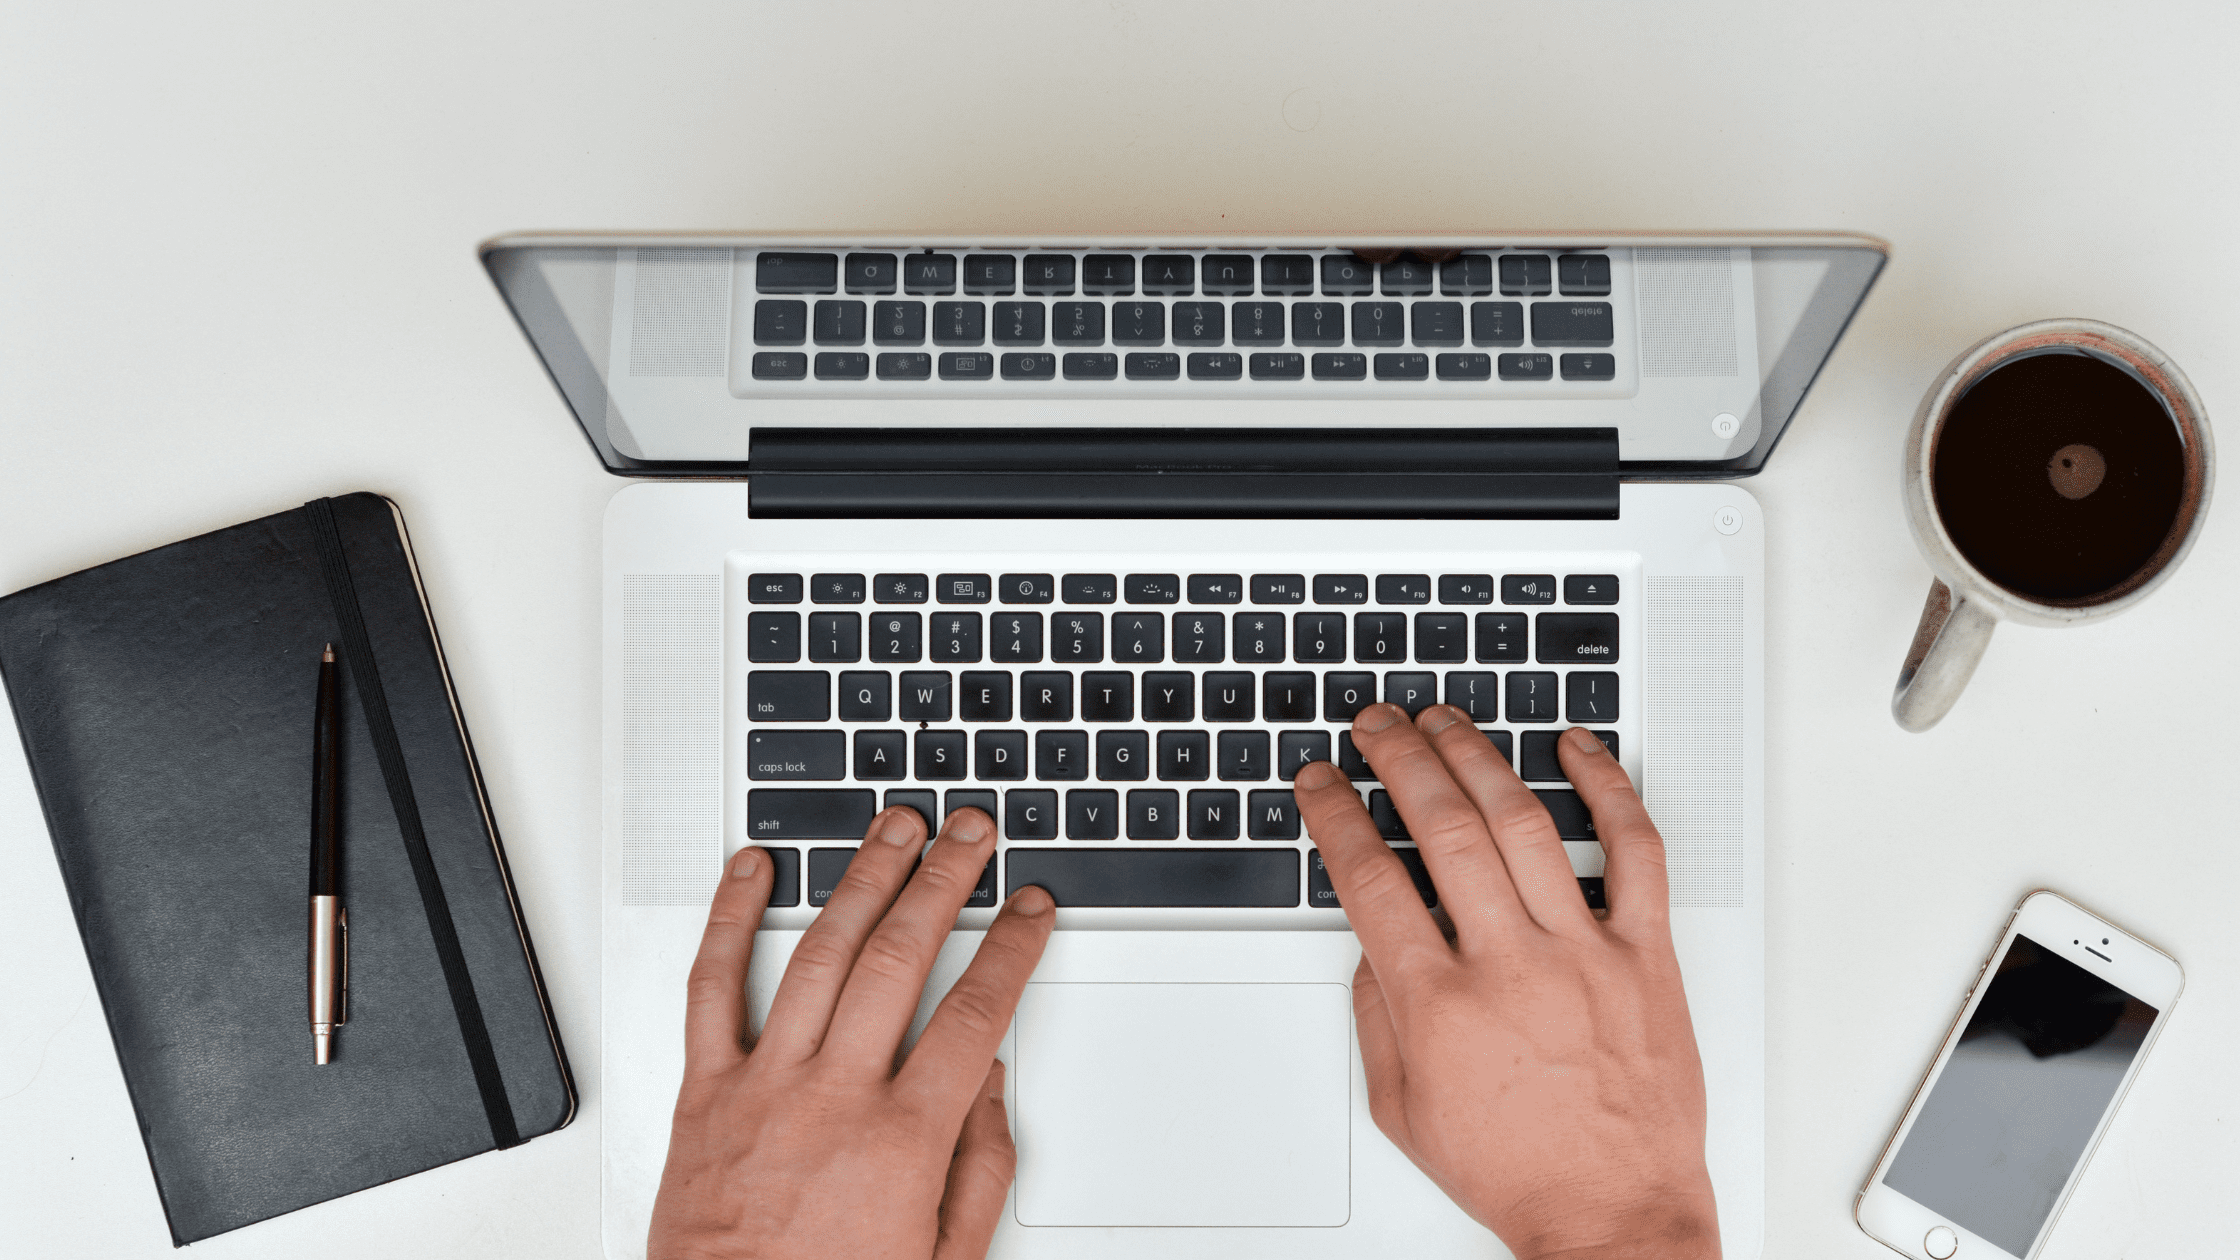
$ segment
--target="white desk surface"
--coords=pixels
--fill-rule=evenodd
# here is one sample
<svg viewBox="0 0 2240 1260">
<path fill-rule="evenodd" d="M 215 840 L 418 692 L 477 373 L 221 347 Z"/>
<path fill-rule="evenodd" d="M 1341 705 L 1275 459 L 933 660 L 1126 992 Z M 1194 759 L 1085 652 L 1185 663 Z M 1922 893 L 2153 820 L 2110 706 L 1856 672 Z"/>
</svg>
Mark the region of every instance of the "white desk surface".
<svg viewBox="0 0 2240 1260">
<path fill-rule="evenodd" d="M 379 489 L 408 512 L 585 1100 L 565 1132 L 209 1241 L 201 1257 L 596 1255 L 600 1189 L 596 564 L 601 507 L 622 483 L 601 472 L 474 260 L 479 238 L 525 227 L 1039 230 L 1854 229 L 1892 240 L 1894 260 L 1754 492 L 1769 514 L 1770 1257 L 1876 1257 L 1849 1206 L 2008 908 L 2034 886 L 2061 888 L 2174 952 L 2189 973 L 2185 998 L 2046 1253 L 2049 1258 L 2225 1254 L 2240 1132 L 2231 1050 L 2240 1039 L 2236 726 L 2213 715 L 2240 697 L 2240 554 L 2229 500 L 2173 582 L 2137 612 L 2082 631 L 2002 630 L 1957 712 L 1928 736 L 1901 734 L 1886 700 L 1928 581 L 1902 521 L 1895 470 L 1910 413 L 1938 367 L 1977 336 L 2043 315 L 2090 315 L 2137 330 L 2177 358 L 2214 412 L 2240 392 L 2240 305 L 2233 302 L 2239 35 L 2229 5 L 1472 5 L 908 4 L 330 5 L 14 5 L 0 70 L 0 591 L 334 492 Z M 0 747 L 0 1242 L 10 1255 L 163 1256 L 169 1240 L 27 774 L 13 738 Z"/>
</svg>

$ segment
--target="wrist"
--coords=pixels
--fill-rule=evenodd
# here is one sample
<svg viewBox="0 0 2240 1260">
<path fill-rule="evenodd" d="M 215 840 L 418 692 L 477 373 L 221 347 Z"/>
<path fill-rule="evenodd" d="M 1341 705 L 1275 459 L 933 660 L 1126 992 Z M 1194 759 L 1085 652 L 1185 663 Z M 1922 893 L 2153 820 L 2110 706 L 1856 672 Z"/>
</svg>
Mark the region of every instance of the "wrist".
<svg viewBox="0 0 2240 1260">
<path fill-rule="evenodd" d="M 1511 1247 L 1517 1260 L 1719 1260 L 1721 1248 L 1716 1216 L 1707 1186 L 1698 1203 L 1693 1195 L 1684 1200 L 1648 1204 L 1607 1217 L 1585 1228 L 1549 1229 L 1535 1238 L 1521 1239 Z"/>
</svg>

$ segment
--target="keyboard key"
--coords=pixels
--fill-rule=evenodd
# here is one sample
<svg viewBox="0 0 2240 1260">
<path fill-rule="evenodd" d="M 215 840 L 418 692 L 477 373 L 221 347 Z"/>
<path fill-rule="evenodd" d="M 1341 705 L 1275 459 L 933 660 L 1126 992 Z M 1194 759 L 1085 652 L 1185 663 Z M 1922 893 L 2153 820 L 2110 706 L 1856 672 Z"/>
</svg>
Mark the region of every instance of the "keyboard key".
<svg viewBox="0 0 2240 1260">
<path fill-rule="evenodd" d="M 1112 339 L 1115 345 L 1157 346 L 1164 344 L 1166 327 L 1166 310 L 1164 302 L 1126 302 L 1114 304 L 1112 310 Z"/>
<path fill-rule="evenodd" d="M 979 346 L 985 341 L 986 303 L 957 301 L 953 302 L 937 302 L 933 304 L 933 343 L 945 346 Z"/>
<path fill-rule="evenodd" d="M 1101 302 L 1061 302 L 1052 304 L 1052 341 L 1059 345 L 1100 346 L 1105 342 L 1105 304 Z M 1101 360 L 1111 356 L 1093 356 Z"/>
<path fill-rule="evenodd" d="M 748 636 L 749 660 L 753 662 L 788 663 L 799 660 L 801 655 L 800 640 L 801 627 L 799 613 L 750 613 Z"/>
<path fill-rule="evenodd" d="M 1368 362 L 1366 355 L 1355 353 L 1318 353 L 1312 356 L 1311 364 L 1314 378 L 1318 380 L 1367 380 Z"/>
<path fill-rule="evenodd" d="M 1173 315 L 1173 337 L 1177 345 L 1222 345 L 1225 338 L 1224 304 L 1217 302 L 1181 302 L 1175 304 Z M 1238 359 L 1241 367 L 1241 358 L 1237 356 L 1220 356 Z"/>
<path fill-rule="evenodd" d="M 1000 357 L 999 368 L 1003 380 L 1055 380 L 1057 368 L 1057 356 L 1049 353 L 1006 353 Z"/>
<path fill-rule="evenodd" d="M 1276 301 L 1241 301 L 1233 304 L 1234 324 L 1234 339 L 1237 345 L 1281 345 L 1284 340 L 1284 305 Z"/>
<path fill-rule="evenodd" d="M 1006 671 L 964 671 L 958 677 L 957 708 L 960 721 L 977 723 L 1011 721 L 1013 716 L 1013 675 Z"/>
<path fill-rule="evenodd" d="M 1366 574 L 1325 574 L 1316 576 L 1313 583 L 1314 599 L 1317 604 L 1329 605 L 1360 604 L 1366 602 L 1369 588 Z"/>
<path fill-rule="evenodd" d="M 1546 613 L 1539 616 L 1536 638 L 1536 659 L 1542 663 L 1612 663 L 1619 659 L 1619 617 L 1613 613 Z"/>
<path fill-rule="evenodd" d="M 915 733 L 914 770 L 916 779 L 933 781 L 964 779 L 966 771 L 965 733 L 957 730 L 922 730 Z"/>
<path fill-rule="evenodd" d="M 1498 259 L 1498 267 L 1500 291 L 1505 295 L 1545 295 L 1551 291 L 1551 261 L 1547 255 L 1533 254 L 1505 254 Z"/>
<path fill-rule="evenodd" d="M 761 252 L 757 254 L 756 289 L 762 293 L 828 293 L 837 290 L 838 257 L 829 253 L 797 253 Z"/>
<path fill-rule="evenodd" d="M 1132 840 L 1173 840 L 1179 838 L 1181 814 L 1180 794 L 1172 789 L 1135 789 L 1127 793 L 1128 823 L 1128 838 Z M 1013 851 L 1012 860 L 1017 861 L 1018 851 Z"/>
<path fill-rule="evenodd" d="M 856 851 L 852 848 L 818 848 L 809 851 L 808 888 L 808 905 L 813 908 L 822 908 L 837 890 L 839 884 Z"/>
<path fill-rule="evenodd" d="M 1480 353 L 1443 353 L 1435 356 L 1435 372 L 1438 379 L 1446 381 L 1485 381 L 1492 377 L 1492 360 L 1490 356 Z"/>
<path fill-rule="evenodd" d="M 1446 605 L 1490 604 L 1493 597 L 1492 575 L 1484 574 L 1441 575 L 1438 582 L 1439 603 Z"/>
<path fill-rule="evenodd" d="M 1573 723 L 1606 723 L 1618 720 L 1620 713 L 1618 676 L 1615 672 L 1577 671 L 1566 676 L 1566 720 Z"/>
<path fill-rule="evenodd" d="M 1258 789 L 1248 793 L 1246 807 L 1246 835 L 1253 840 L 1285 841 L 1298 839 L 1301 833 L 1300 820 L 1293 793 L 1283 789 Z"/>
<path fill-rule="evenodd" d="M 938 355 L 939 376 L 945 380 L 993 380 L 994 366 L 993 355 L 983 352 L 952 352 Z"/>
<path fill-rule="evenodd" d="M 1334 764 L 1352 781 L 1375 780 L 1376 775 L 1354 744 L 1350 731 L 1338 733 L 1338 753 Z"/>
<path fill-rule="evenodd" d="M 1305 601 L 1307 588 L 1304 574 L 1255 574 L 1251 582 L 1252 603 L 1266 605 L 1280 605 L 1299 604 Z"/>
<path fill-rule="evenodd" d="M 1384 701 L 1401 707 L 1412 719 L 1437 701 L 1437 676 L 1429 672 L 1403 672 L 1396 671 L 1385 674 Z"/>
<path fill-rule="evenodd" d="M 992 340 L 999 346 L 1041 346 L 1044 340 L 1045 306 L 1042 302 L 996 302 L 993 307 L 994 327 Z M 1053 356 L 1041 356 L 1050 359 L 1054 363 Z"/>
<path fill-rule="evenodd" d="M 1619 586 L 1616 575 L 1567 575 L 1563 581 L 1564 603 L 1576 605 L 1613 605 L 1618 602 Z"/>
<path fill-rule="evenodd" d="M 1501 380 L 1523 380 L 1528 381 L 1553 379 L 1553 356 L 1536 353 L 1516 354 L 1503 354 L 1497 357 L 1497 371 Z"/>
<path fill-rule="evenodd" d="M 809 642 L 809 659 L 816 662 L 853 663 L 861 659 L 861 616 L 854 612 L 812 613 L 808 620 Z"/>
<path fill-rule="evenodd" d="M 1002 781 L 1023 780 L 1027 774 L 1027 737 L 1025 731 L 1007 730 L 982 730 L 975 732 L 974 777 L 981 781 Z"/>
<path fill-rule="evenodd" d="M 1603 353 L 1583 353 L 1579 354 L 1564 354 L 1559 357 L 1560 375 L 1566 380 L 1606 381 L 1614 379 L 1616 372 L 1616 361 L 1614 355 Z"/>
<path fill-rule="evenodd" d="M 1224 638 L 1225 616 L 1219 613 L 1177 613 L 1173 621 L 1172 654 L 1175 663 L 1204 664 L 1223 663 L 1225 646 Z"/>
<path fill-rule="evenodd" d="M 1400 662 L 1407 660 L 1407 631 L 1405 615 L 1396 613 L 1362 613 L 1354 615 L 1355 661 L 1359 663 Z"/>
<path fill-rule="evenodd" d="M 1263 707 L 1263 720 L 1270 722 L 1302 722 L 1315 720 L 1315 675 L 1309 672 L 1270 672 L 1262 675 Z"/>
<path fill-rule="evenodd" d="M 952 294 L 956 288 L 956 255 L 929 253 L 907 255 L 903 262 L 904 292 L 915 294 Z"/>
<path fill-rule="evenodd" d="M 1090 759 L 1088 732 L 1079 730 L 1036 731 L 1035 740 L 1036 779 L 1044 781 L 1082 781 L 1087 779 Z"/>
<path fill-rule="evenodd" d="M 845 259 L 845 288 L 847 292 L 871 294 L 895 292 L 898 278 L 897 256 L 889 253 L 850 253 Z"/>
<path fill-rule="evenodd" d="M 1612 309 L 1609 302 L 1568 301 L 1564 302 L 1536 302 L 1531 305 L 1532 340 L 1539 346 L 1609 346 L 1614 340 Z"/>
<path fill-rule="evenodd" d="M 1198 352 L 1187 355 L 1187 373 L 1191 380 L 1237 380 L 1242 378 L 1244 373 L 1244 358 L 1240 354 L 1228 352 Z"/>
<path fill-rule="evenodd" d="M 1611 272 L 1609 256 L 1600 254 L 1566 254 L 1558 257 L 1557 264 L 1559 293 L 1569 296 L 1596 296 L 1609 294 L 1611 289 Z"/>
<path fill-rule="evenodd" d="M 1328 302 L 1297 302 L 1292 304 L 1293 342 L 1302 346 L 1335 346 L 1345 344 L 1344 307 L 1342 303 Z"/>
<path fill-rule="evenodd" d="M 1174 574 L 1128 574 L 1124 584 L 1126 602 L 1133 604 L 1172 604 L 1179 601 L 1182 587 L 1179 576 Z"/>
<path fill-rule="evenodd" d="M 813 364 L 814 376 L 820 380 L 862 380 L 869 377 L 871 368 L 871 356 L 862 352 L 820 352 L 814 356 Z"/>
<path fill-rule="evenodd" d="M 992 590 L 992 582 L 988 574 L 972 574 L 953 573 L 939 575 L 934 587 L 936 602 L 943 604 L 984 604 L 990 601 Z"/>
<path fill-rule="evenodd" d="M 825 671 L 790 671 L 754 670 L 748 674 L 748 710 L 750 722 L 822 722 L 830 717 L 830 674 Z"/>
<path fill-rule="evenodd" d="M 1429 356 L 1419 353 L 1380 353 L 1374 356 L 1374 369 L 1377 380 L 1428 380 L 1430 372 Z"/>
<path fill-rule="evenodd" d="M 918 613 L 879 613 L 872 618 L 869 658 L 873 661 L 897 663 L 916 663 L 921 657 L 920 637 L 921 621 Z"/>
<path fill-rule="evenodd" d="M 1486 738 L 1505 762 L 1512 762 L 1512 733 L 1506 730 L 1481 730 Z"/>
<path fill-rule="evenodd" d="M 1097 732 L 1097 778 L 1109 781 L 1141 781 L 1149 776 L 1149 737 L 1147 732 L 1139 730 L 1109 731 Z"/>
<path fill-rule="evenodd" d="M 1401 574 L 1397 575 L 1379 575 L 1376 581 L 1377 602 L 1388 604 L 1426 604 L 1430 602 L 1432 586 L 1428 574 Z"/>
<path fill-rule="evenodd" d="M 1190 672 L 1146 672 L 1142 677 L 1142 721 L 1159 723 L 1189 722 L 1195 719 L 1195 679 Z"/>
<path fill-rule="evenodd" d="M 847 722 L 886 722 L 891 716 L 892 678 L 885 671 L 843 671 L 839 677 L 839 718 Z"/>
<path fill-rule="evenodd" d="M 1561 839 L 1568 841 L 1589 841 L 1598 839 L 1591 814 L 1577 793 L 1569 790 L 1545 790 L 1535 789 L 1534 794 L 1548 811 Z"/>
<path fill-rule="evenodd" d="M 932 377 L 932 359 L 929 354 L 921 352 L 904 352 L 900 353 L 880 353 L 876 360 L 876 375 L 883 380 L 926 380 Z"/>
<path fill-rule="evenodd" d="M 813 307 L 813 338 L 817 345 L 862 345 L 865 339 L 866 304 L 860 301 L 820 300 Z"/>
<path fill-rule="evenodd" d="M 1131 296 L 1135 290 L 1136 261 L 1133 256 L 1122 254 L 1089 254 L 1084 258 L 1082 291 L 1086 294 L 1116 296 Z"/>
<path fill-rule="evenodd" d="M 1156 252 L 1146 256 L 1142 263 L 1142 291 L 1149 295 L 1189 296 L 1195 291 L 1195 260 L 1192 255 L 1172 252 Z"/>
<path fill-rule="evenodd" d="M 1441 264 L 1441 293 L 1447 296 L 1482 296 L 1493 292 L 1493 272 L 1491 256 L 1482 254 L 1466 254 Z"/>
<path fill-rule="evenodd" d="M 1214 604 L 1225 605 L 1241 603 L 1244 592 L 1244 582 L 1241 574 L 1191 574 L 1187 581 L 1188 600 L 1194 604 Z"/>
<path fill-rule="evenodd" d="M 1527 623 L 1526 614 L 1497 613 L 1479 613 L 1476 619 L 1477 645 L 1475 659 L 1481 663 L 1518 663 L 1528 660 Z"/>
<path fill-rule="evenodd" d="M 1464 614 L 1440 613 L 1418 613 L 1415 619 L 1415 660 L 1420 663 L 1458 663 L 1467 660 L 1467 620 Z"/>
<path fill-rule="evenodd" d="M 1405 822 L 1387 791 L 1382 789 L 1371 790 L 1369 801 L 1369 810 L 1372 821 L 1381 836 L 1389 841 L 1410 839 Z"/>
<path fill-rule="evenodd" d="M 1301 663 L 1336 663 L 1345 661 L 1346 637 L 1346 616 L 1341 613 L 1301 613 L 1294 616 L 1294 659 Z"/>
<path fill-rule="evenodd" d="M 1412 340 L 1418 346 L 1461 346 L 1464 341 L 1465 329 L 1462 303 L 1457 302 L 1416 302 L 1411 309 Z"/>
<path fill-rule="evenodd" d="M 1513 671 L 1507 675 L 1507 720 L 1510 724 L 1552 722 L 1556 720 L 1556 697 L 1557 675 L 1553 673 Z"/>
<path fill-rule="evenodd" d="M 872 305 L 872 339 L 878 345 L 922 345 L 925 340 L 926 318 L 926 303 L 914 301 L 880 301 Z"/>
<path fill-rule="evenodd" d="M 1277 765 L 1278 778 L 1291 782 L 1299 768 L 1311 763 L 1330 760 L 1330 737 L 1328 731 L 1285 731 L 1278 734 Z"/>
<path fill-rule="evenodd" d="M 1280 613 L 1240 613 L 1235 617 L 1231 657 L 1239 664 L 1268 664 L 1281 663 L 1285 656 L 1284 634 L 1286 618 Z"/>
<path fill-rule="evenodd" d="M 990 621 L 989 660 L 1001 663 L 1040 663 L 1042 659 L 1043 616 L 1039 613 L 1005 613 L 992 615 Z"/>
<path fill-rule="evenodd" d="M 1062 355 L 1063 373 L 1067 380 L 1111 380 L 1117 378 L 1119 370 L 1118 356 L 1110 353 L 1092 353 L 1076 352 Z"/>
<path fill-rule="evenodd" d="M 964 258 L 964 286 L 967 293 L 991 295 L 1010 295 L 1016 287 L 1016 257 L 1009 254 L 972 254 Z"/>
<path fill-rule="evenodd" d="M 1557 742 L 1564 733 L 1555 731 L 1528 731 L 1522 733 L 1516 764 L 1519 777 L 1528 782 L 1566 781 L 1557 752 Z M 1618 754 L 1618 736 L 1616 731 L 1594 731 L 1614 759 Z"/>
<path fill-rule="evenodd" d="M 1372 673 L 1329 672 L 1324 675 L 1324 721 L 1348 725 L 1360 711 L 1376 701 L 1376 676 Z"/>
<path fill-rule="evenodd" d="M 1026 671 L 1019 676 L 1019 721 L 1030 723 L 1068 722 L 1073 719 L 1073 676 L 1070 672 L 1052 671 Z"/>
<path fill-rule="evenodd" d="M 1241 804 L 1238 791 L 1229 789 L 1200 789 L 1188 793 L 1188 833 L 1191 840 L 1233 840 L 1239 837 L 1241 820 Z"/>
<path fill-rule="evenodd" d="M 748 830 L 758 843 L 770 839 L 834 839 L 861 840 L 877 810 L 876 793 L 869 789 L 804 789 L 758 788 L 748 791 Z"/>
<path fill-rule="evenodd" d="M 1305 377 L 1306 361 L 1305 356 L 1295 353 L 1256 353 L 1249 356 L 1249 370 L 1253 380 L 1301 380 Z"/>
<path fill-rule="evenodd" d="M 1332 296 L 1366 296 L 1374 292 L 1374 269 L 1372 265 L 1350 254 L 1324 254 L 1321 259 L 1322 294 Z"/>
<path fill-rule="evenodd" d="M 1471 305 L 1471 344 L 1478 346 L 1519 346 L 1524 341 L 1524 315 L 1521 302 L 1478 302 Z"/>
<path fill-rule="evenodd" d="M 1255 714 L 1254 675 L 1246 672 L 1224 671 L 1210 671 L 1203 675 L 1203 694 L 1202 717 L 1207 722 L 1236 722 L 1251 721 Z"/>
<path fill-rule="evenodd" d="M 996 583 L 998 599 L 1004 604 L 1047 604 L 1052 602 L 1055 587 L 1052 574 L 1003 574 Z"/>
<path fill-rule="evenodd" d="M 854 739 L 854 778 L 865 781 L 900 780 L 906 778 L 906 733 L 898 730 L 857 730 Z"/>
<path fill-rule="evenodd" d="M 1220 296 L 1250 295 L 1254 290 L 1254 263 L 1251 255 L 1215 255 L 1207 255 L 1203 261 L 1202 289 L 1207 295 Z"/>
<path fill-rule="evenodd" d="M 749 778 L 755 780 L 838 780 L 846 778 L 846 734 L 838 730 L 757 730 L 750 731 L 747 755 Z"/>
<path fill-rule="evenodd" d="M 1503 575 L 1501 582 L 1501 598 L 1503 603 L 1513 605 L 1553 604 L 1556 598 L 1556 584 L 1553 575 L 1512 575 Z"/>
<path fill-rule="evenodd" d="M 803 588 L 801 576 L 797 574 L 751 574 L 746 584 L 751 604 L 794 604 L 801 601 Z"/>
<path fill-rule="evenodd" d="M 1156 613 L 1118 613 L 1112 618 L 1111 656 L 1115 664 L 1155 664 L 1164 660 L 1164 615 Z"/>
<path fill-rule="evenodd" d="M 1309 904 L 1318 908 L 1341 908 L 1339 899 L 1318 851 L 1309 849 Z M 1418 850 L 1394 848 L 1393 852 L 1402 860 L 1427 907 L 1436 906 L 1436 893 Z"/>
<path fill-rule="evenodd" d="M 928 580 L 925 574 L 906 574 L 884 573 L 875 576 L 872 586 L 874 603 L 883 604 L 922 604 L 928 599 Z"/>
<path fill-rule="evenodd" d="M 1004 794 L 1004 835 L 1006 839 L 1032 841 L 1057 839 L 1059 828 L 1058 795 L 1056 791 L 1044 789 L 1013 789 Z"/>
<path fill-rule="evenodd" d="M 1423 296 L 1432 293 L 1433 265 L 1410 257 L 1381 265 L 1381 292 L 1387 296 Z"/>
<path fill-rule="evenodd" d="M 800 905 L 801 895 L 800 864 L 800 849 L 791 847 L 765 848 L 765 852 L 771 861 L 773 869 L 773 881 L 768 906 L 774 908 L 787 908 Z"/>
<path fill-rule="evenodd" d="M 1498 676 L 1492 672 L 1473 672 L 1451 671 L 1445 675 L 1444 703 L 1461 710 L 1474 721 L 1486 722 L 1499 721 Z"/>
<path fill-rule="evenodd" d="M 1355 345 L 1372 346 L 1398 346 L 1405 340 L 1405 304 L 1396 302 L 1354 302 L 1352 306 L 1352 339 Z"/>
<path fill-rule="evenodd" d="M 1266 255 L 1261 260 L 1261 293 L 1273 296 L 1296 296 L 1311 295 L 1314 291 L 1314 260 L 1309 255 Z"/>
<path fill-rule="evenodd" d="M 1069 254 L 1028 254 L 1024 261 L 1022 281 L 1023 292 L 1034 295 L 1061 296 L 1072 295 L 1075 287 L 1075 259 Z"/>
<path fill-rule="evenodd" d="M 937 613 L 928 618 L 927 660 L 936 662 L 957 663 L 978 663 L 981 658 L 981 619 L 978 613 Z"/>
<path fill-rule="evenodd" d="M 1081 719 L 1088 722 L 1128 722 L 1134 720 L 1134 677 L 1131 673 L 1092 671 L 1081 675 Z"/>
<path fill-rule="evenodd" d="M 1051 632 L 1051 660 L 1060 663 L 1094 664 L 1104 660 L 1104 616 L 1100 613 L 1066 613 L 1053 616 Z"/>
<path fill-rule="evenodd" d="M 1145 353 L 1139 352 L 1126 355 L 1124 361 L 1125 374 L 1129 380 L 1175 380 L 1181 377 L 1182 356 L 1175 353 Z"/>
<path fill-rule="evenodd" d="M 752 373 L 754 378 L 760 380 L 801 380 L 808 375 L 809 358 L 805 353 L 793 352 L 762 352 L 754 355 L 752 362 Z"/>
<path fill-rule="evenodd" d="M 945 822 L 947 816 L 965 808 L 975 808 L 987 815 L 992 825 L 1000 819 L 998 808 L 998 793 L 991 789 L 951 789 L 944 792 L 943 813 Z"/>
<path fill-rule="evenodd" d="M 1115 602 L 1118 582 L 1113 574 L 1066 574 L 1061 587 L 1065 603 L 1109 604 Z"/>
<path fill-rule="evenodd" d="M 1118 838 L 1120 809 L 1118 792 L 1106 789 L 1069 790 L 1066 794 L 1066 834 L 1069 839 L 1082 841 L 1111 840 Z"/>
<path fill-rule="evenodd" d="M 900 720 L 907 722 L 948 722 L 952 714 L 952 675 L 946 671 L 904 671 L 899 677 L 901 700 L 899 710 Z"/>
</svg>

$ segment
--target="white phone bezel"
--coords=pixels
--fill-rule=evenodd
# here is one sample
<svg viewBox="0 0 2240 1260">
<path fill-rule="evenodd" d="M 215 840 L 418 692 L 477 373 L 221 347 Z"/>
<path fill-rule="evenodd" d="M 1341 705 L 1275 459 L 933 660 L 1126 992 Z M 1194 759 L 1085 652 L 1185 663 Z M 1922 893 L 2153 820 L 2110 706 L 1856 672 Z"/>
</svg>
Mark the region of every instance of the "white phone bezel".
<svg viewBox="0 0 2240 1260">
<path fill-rule="evenodd" d="M 2043 1246 L 2114 1115 L 2154 1045 L 2183 986 L 2183 971 L 2173 957 L 2053 892 L 2039 889 L 2022 898 L 1986 961 L 1856 1201 L 1854 1219 L 1866 1234 L 1901 1254 L 1921 1260 L 1932 1260 L 1925 1248 L 1926 1235 L 1938 1225 L 1950 1229 L 1960 1241 L 1952 1260 L 2033 1260 Z M 1986 977 L 2017 935 L 2026 935 L 2042 947 L 2098 975 L 2156 1009 L 2157 1016 L 2028 1252 L 2020 1257 L 1976 1235 L 1883 1183 L 1883 1179 L 1984 992 Z"/>
</svg>

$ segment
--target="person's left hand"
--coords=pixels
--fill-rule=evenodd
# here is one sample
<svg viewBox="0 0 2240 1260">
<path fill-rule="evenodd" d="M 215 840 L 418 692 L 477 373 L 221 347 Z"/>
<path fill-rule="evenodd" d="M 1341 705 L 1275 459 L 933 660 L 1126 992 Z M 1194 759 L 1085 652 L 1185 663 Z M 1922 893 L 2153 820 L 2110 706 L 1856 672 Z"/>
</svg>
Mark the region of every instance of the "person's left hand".
<svg viewBox="0 0 2240 1260">
<path fill-rule="evenodd" d="M 747 1029 L 747 957 L 771 887 L 771 862 L 759 849 L 742 849 L 721 882 L 689 980 L 685 1072 L 649 1239 L 649 1260 L 824 1257 L 960 1260 L 984 1256 L 1005 1202 L 1015 1161 L 1003 1105 L 1003 1065 L 993 1058 L 1054 923 L 1053 902 L 1040 888 L 1024 888 L 1003 907 L 971 962 L 905 1058 L 900 1050 L 935 957 L 996 847 L 994 826 L 984 813 L 967 808 L 951 815 L 914 874 L 925 828 L 915 810 L 895 806 L 878 815 L 832 898 L 795 948 L 759 1041 Z"/>
</svg>

